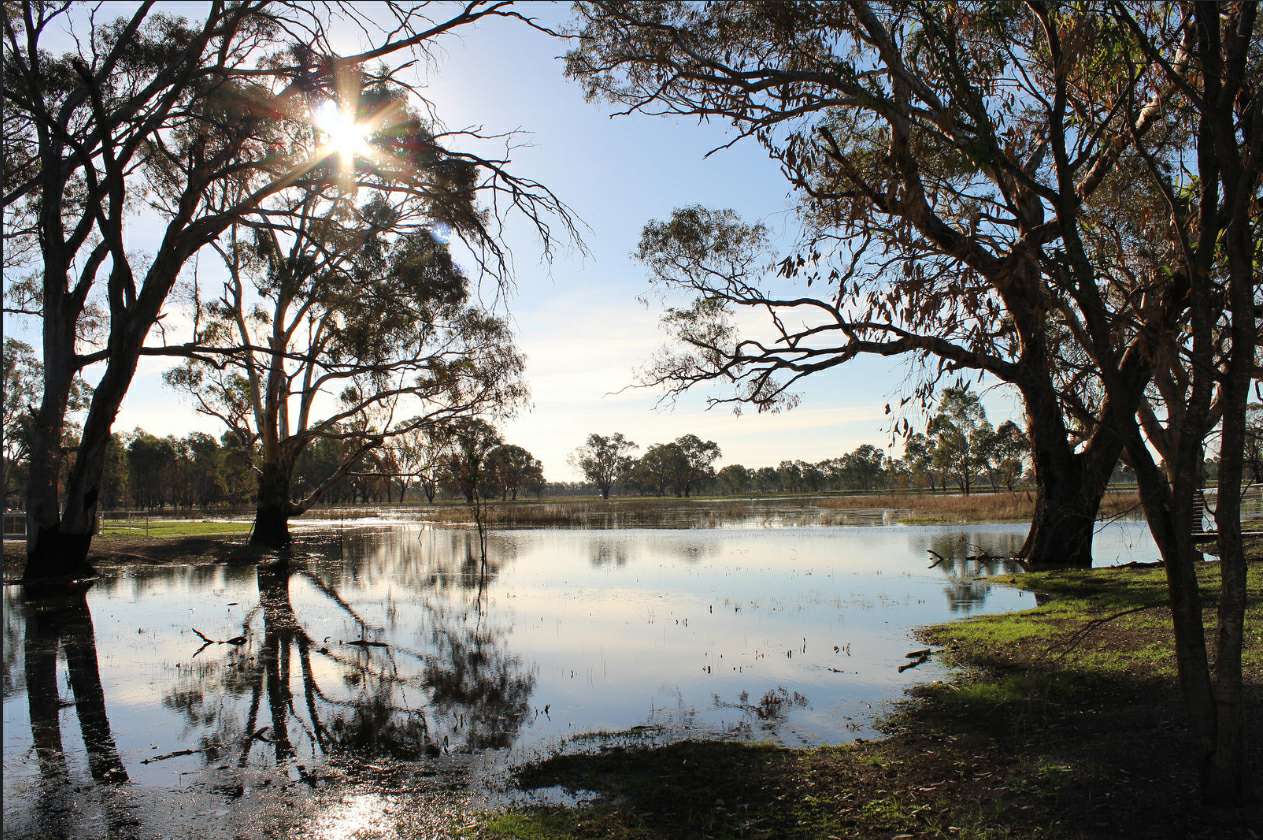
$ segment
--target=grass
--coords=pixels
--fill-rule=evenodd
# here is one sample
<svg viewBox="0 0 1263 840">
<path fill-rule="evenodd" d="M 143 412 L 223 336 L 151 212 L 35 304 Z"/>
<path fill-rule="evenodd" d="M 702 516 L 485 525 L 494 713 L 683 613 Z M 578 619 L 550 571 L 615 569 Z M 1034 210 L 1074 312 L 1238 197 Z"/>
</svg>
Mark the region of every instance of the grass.
<svg viewBox="0 0 1263 840">
<path fill-rule="evenodd" d="M 976 493 L 971 495 L 910 493 L 902 494 L 860 494 L 840 496 L 776 496 L 752 500 L 721 497 L 690 498 L 660 497 L 615 497 L 608 500 L 578 498 L 489 502 L 486 509 L 487 522 L 499 527 L 611 527 L 679 525 L 705 527 L 707 517 L 715 523 L 779 509 L 814 511 L 822 524 L 849 521 L 843 517 L 860 511 L 891 510 L 895 521 L 910 523 L 933 523 L 1029 521 L 1034 511 L 1034 493 L 1004 491 L 996 493 Z M 1108 492 L 1102 503 L 1100 514 L 1104 519 L 1125 515 L 1139 510 L 1134 490 Z M 438 505 L 426 515 L 441 523 L 470 524 L 473 516 L 467 505 Z"/>
<path fill-rule="evenodd" d="M 494 526 L 507 527 L 627 527 L 675 524 L 692 527 L 705 527 L 706 523 L 697 520 L 710 518 L 717 524 L 727 518 L 749 515 L 752 504 L 747 500 L 658 497 L 618 497 L 607 500 L 583 499 L 489 502 L 486 507 L 486 521 Z M 472 510 L 464 505 L 446 505 L 435 508 L 426 515 L 440 523 L 467 524 L 472 522 Z"/>
<path fill-rule="evenodd" d="M 869 496 L 846 496 L 821 499 L 817 504 L 828 509 L 889 508 L 898 511 L 897 520 L 910 523 L 962 522 L 977 521 L 1029 521 L 1034 514 L 1035 497 L 1033 492 L 1020 491 L 1016 492 L 1001 491 L 994 493 L 974 493 L 968 496 L 956 494 L 892 494 Z M 1134 490 L 1108 492 L 1103 499 L 1099 514 L 1101 518 L 1112 518 L 1139 511 L 1139 502 Z"/>
<path fill-rule="evenodd" d="M 92 541 L 90 559 L 96 566 L 198 562 L 214 562 L 247 558 L 251 556 L 242 543 L 253 523 L 246 521 L 215 521 L 164 519 L 154 518 L 149 521 L 147 534 L 144 520 L 104 520 L 100 533 Z M 6 578 L 18 578 L 25 566 L 26 541 L 9 539 L 4 541 L 3 566 Z"/>
<path fill-rule="evenodd" d="M 245 535 L 249 533 L 252 525 L 251 521 L 222 521 L 164 519 L 156 518 L 148 521 L 135 519 L 129 520 L 103 520 L 99 534 L 105 537 L 129 537 L 174 538 Z"/>
<path fill-rule="evenodd" d="M 884 740 L 805 750 L 724 742 L 689 742 L 648 750 L 612 749 L 602 753 L 557 756 L 521 770 L 518 781 L 527 789 L 553 786 L 599 794 L 595 803 L 579 807 L 521 807 L 488 814 L 466 836 L 482 838 L 679 838 L 706 837 L 792 838 L 1095 838 L 1138 837 L 1257 838 L 1263 835 L 1263 812 L 1256 806 L 1238 811 L 1215 811 L 1201 807 L 1190 762 L 1191 747 L 1176 688 L 1163 572 L 1155 569 L 1111 569 L 1086 572 L 1045 572 L 1005 578 L 1010 584 L 1038 592 L 1042 604 L 1026 612 L 982 617 L 924 629 L 924 635 L 957 667 L 954 681 L 923 686 L 887 719 Z M 1245 669 L 1252 721 L 1263 711 L 1263 564 L 1250 566 Z M 1218 568 L 1210 563 L 1198 572 L 1212 601 Z M 1263 745 L 1253 736 L 1253 766 L 1263 766 Z M 1214 613 L 1207 610 L 1207 634 L 1213 639 Z"/>
</svg>

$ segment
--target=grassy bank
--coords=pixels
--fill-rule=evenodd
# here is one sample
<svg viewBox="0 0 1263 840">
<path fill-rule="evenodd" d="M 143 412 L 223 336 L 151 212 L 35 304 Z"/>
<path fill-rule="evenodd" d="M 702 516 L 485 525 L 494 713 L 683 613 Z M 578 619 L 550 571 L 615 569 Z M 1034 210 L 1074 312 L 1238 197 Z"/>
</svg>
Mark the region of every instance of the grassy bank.
<svg viewBox="0 0 1263 840">
<path fill-rule="evenodd" d="M 846 496 L 821 499 L 818 504 L 825 509 L 846 509 L 889 508 L 896 511 L 896 519 L 904 522 L 943 523 L 997 521 L 1030 521 L 1034 513 L 1035 497 L 1034 492 L 975 493 L 968 496 L 953 494 L 893 494 L 870 496 Z M 1105 519 L 1128 515 L 1139 512 L 1139 500 L 1134 490 L 1108 492 L 1103 499 L 1099 515 Z"/>
<path fill-rule="evenodd" d="M 187 520 L 155 518 L 147 521 L 143 519 L 119 520 L 106 520 L 102 523 L 99 535 L 103 537 L 123 537 L 176 538 L 248 535 L 252 525 L 251 521 L 239 520 L 230 521 L 224 520 L 207 521 L 203 520 Z"/>
<path fill-rule="evenodd" d="M 958 669 L 954 682 L 924 687 L 887 720 L 888 737 L 878 741 L 806 750 L 728 743 L 686 743 L 651 751 L 612 750 L 598 755 L 558 757 L 523 770 L 519 781 L 528 788 L 553 786 L 599 793 L 597 803 L 579 808 L 518 808 L 487 815 L 469 835 L 484 838 L 900 837 L 905 838 L 1079 838 L 1154 837 L 1255 838 L 1263 835 L 1263 816 L 1257 807 L 1235 812 L 1211 811 L 1200 806 L 1190 761 L 1190 746 L 1176 689 L 1162 571 L 1118 569 L 1023 575 L 1009 582 L 1053 597 L 1029 612 L 977 618 L 926 629 L 925 634 Z M 1263 565 L 1251 566 L 1246 670 L 1252 721 L 1263 711 Z M 1210 564 L 1200 571 L 1208 593 L 1216 589 L 1217 568 Z M 1253 740 L 1255 767 L 1263 766 L 1257 723 Z M 1213 637 L 1214 615 L 1207 610 L 1208 635 Z"/>
<path fill-rule="evenodd" d="M 246 521 L 163 520 L 151 519 L 147 529 L 144 520 L 118 521 L 106 520 L 99 534 L 93 538 L 90 554 L 91 562 L 98 566 L 155 563 L 207 562 L 231 559 L 241 554 L 252 523 Z M 6 578 L 17 578 L 25 567 L 26 543 L 23 539 L 5 539 L 3 547 L 4 574 Z"/>
</svg>

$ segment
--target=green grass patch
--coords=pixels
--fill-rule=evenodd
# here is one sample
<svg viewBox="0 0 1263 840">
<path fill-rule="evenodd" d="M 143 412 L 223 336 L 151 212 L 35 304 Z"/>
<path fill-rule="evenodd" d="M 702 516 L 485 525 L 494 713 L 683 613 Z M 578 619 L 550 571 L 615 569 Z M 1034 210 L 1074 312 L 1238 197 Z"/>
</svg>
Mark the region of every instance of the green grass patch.
<svg viewBox="0 0 1263 840">
<path fill-rule="evenodd" d="M 143 520 L 111 521 L 107 519 L 103 522 L 99 534 L 105 537 L 176 538 L 187 537 L 232 536 L 249 534 L 252 523 L 248 521 L 220 521 L 152 519 L 147 523 Z"/>
</svg>

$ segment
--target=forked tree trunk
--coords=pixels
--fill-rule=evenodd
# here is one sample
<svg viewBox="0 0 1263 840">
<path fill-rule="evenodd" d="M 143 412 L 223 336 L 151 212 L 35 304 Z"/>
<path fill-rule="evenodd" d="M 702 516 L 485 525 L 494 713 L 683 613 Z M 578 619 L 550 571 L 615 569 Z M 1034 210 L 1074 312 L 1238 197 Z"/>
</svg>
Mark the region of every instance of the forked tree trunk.
<svg viewBox="0 0 1263 840">
<path fill-rule="evenodd" d="M 1093 562 L 1092 544 L 1100 501 L 1104 493 L 1084 493 L 1084 488 L 1073 483 L 1067 486 L 1059 482 L 1050 487 L 1043 483 L 1038 483 L 1035 509 L 1030 529 L 1019 555 L 1033 568 L 1065 567 L 1090 568 Z"/>
<path fill-rule="evenodd" d="M 141 347 L 170 286 L 146 282 L 146 289 L 122 322 L 112 327 L 108 345 L 110 353 L 104 373 L 94 389 L 66 486 L 64 502 L 59 508 L 57 487 L 61 459 L 59 455 L 68 397 L 77 362 L 73 349 L 73 329 L 45 323 L 45 390 L 35 425 L 39 428 L 32 443 L 30 484 L 28 490 L 28 547 L 24 581 L 79 577 L 92 573 L 87 554 L 96 526 L 104 465 L 114 421 L 136 371 Z M 167 254 L 158 261 L 178 260 L 179 254 Z M 164 272 L 151 268 L 150 274 L 161 276 Z M 168 272 L 173 284 L 177 269 Z"/>
</svg>

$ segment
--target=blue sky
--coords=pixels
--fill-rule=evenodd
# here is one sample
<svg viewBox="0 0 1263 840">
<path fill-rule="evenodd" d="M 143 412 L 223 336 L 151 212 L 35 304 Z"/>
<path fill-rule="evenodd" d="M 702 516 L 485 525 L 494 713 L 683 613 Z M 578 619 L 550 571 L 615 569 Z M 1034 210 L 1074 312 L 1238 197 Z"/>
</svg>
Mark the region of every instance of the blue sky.
<svg viewBox="0 0 1263 840">
<path fill-rule="evenodd" d="M 566 457 L 591 432 L 622 432 L 643 447 L 692 432 L 720 443 L 724 463 L 773 464 L 788 457 L 815 460 L 838 455 L 862 443 L 889 444 L 884 404 L 899 397 L 908 376 L 899 361 L 863 359 L 803 381 L 801 406 L 783 414 L 734 416 L 730 409 L 705 410 L 704 394 L 689 394 L 671 407 L 655 407 L 659 395 L 642 389 L 622 390 L 664 340 L 657 326 L 658 306 L 641 302 L 649 291 L 645 271 L 631 257 L 644 223 L 690 203 L 735 210 L 748 220 L 760 220 L 786 245 L 797 231 L 785 180 L 755 143 L 743 143 L 705 158 L 707 152 L 730 139 L 728 127 L 676 118 L 635 116 L 611 118 L 609 105 L 585 103 L 580 88 L 561 74 L 565 44 L 511 21 L 491 21 L 444 40 L 427 75 L 428 93 L 449 128 L 479 125 L 489 131 L 522 130 L 528 146 L 513 153 L 513 170 L 549 185 L 584 221 L 588 256 L 565 248 L 547 265 L 532 231 L 515 219 L 507 234 L 515 256 L 516 282 L 507 307 L 526 357 L 533 406 L 505 424 L 506 438 L 536 453 L 553 481 L 577 478 Z M 214 420 L 194 415 L 191 405 L 161 384 L 162 361 L 145 359 L 115 427 L 126 431 L 138 425 L 159 434 L 181 434 L 194 428 L 219 432 Z M 993 423 L 1013 415 L 1016 407 L 1010 394 L 994 389 L 985 399 Z M 567 7 L 533 5 L 531 11 L 555 22 L 565 19 Z M 150 249 L 148 232 L 139 224 L 129 233 L 137 249 Z M 17 335 L 33 340 L 32 325 L 11 325 Z"/>
</svg>

